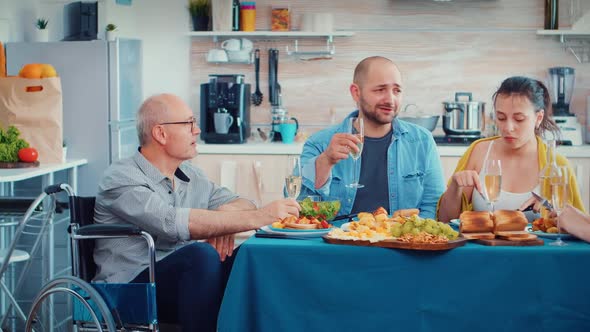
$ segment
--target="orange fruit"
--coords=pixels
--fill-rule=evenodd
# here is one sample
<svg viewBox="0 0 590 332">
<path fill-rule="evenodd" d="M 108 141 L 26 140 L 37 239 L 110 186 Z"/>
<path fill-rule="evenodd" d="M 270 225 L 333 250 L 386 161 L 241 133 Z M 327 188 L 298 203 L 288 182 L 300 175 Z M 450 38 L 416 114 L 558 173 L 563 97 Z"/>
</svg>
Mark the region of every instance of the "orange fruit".
<svg viewBox="0 0 590 332">
<path fill-rule="evenodd" d="M 41 78 L 42 70 L 42 65 L 40 64 L 25 64 L 21 69 L 19 73 L 19 77 L 32 79 L 36 79 Z"/>
<path fill-rule="evenodd" d="M 41 78 L 53 77 L 57 77 L 57 73 L 55 69 L 52 65 L 48 64 L 41 64 L 42 69 Z"/>
</svg>

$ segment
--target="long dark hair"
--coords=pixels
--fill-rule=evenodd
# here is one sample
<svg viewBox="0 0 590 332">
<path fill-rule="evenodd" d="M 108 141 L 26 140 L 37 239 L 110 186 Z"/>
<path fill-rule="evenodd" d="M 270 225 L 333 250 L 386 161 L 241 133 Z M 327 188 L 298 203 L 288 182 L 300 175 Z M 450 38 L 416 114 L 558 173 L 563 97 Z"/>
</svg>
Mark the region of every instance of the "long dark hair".
<svg viewBox="0 0 590 332">
<path fill-rule="evenodd" d="M 497 95 L 518 95 L 526 97 L 533 105 L 536 113 L 544 109 L 544 116 L 539 126 L 535 128 L 535 134 L 541 136 L 547 131 L 552 132 L 556 138 L 560 133 L 560 129 L 551 117 L 552 113 L 552 105 L 548 89 L 541 81 L 521 76 L 513 76 L 504 80 L 498 90 L 493 94 L 492 98 L 495 106 Z"/>
</svg>

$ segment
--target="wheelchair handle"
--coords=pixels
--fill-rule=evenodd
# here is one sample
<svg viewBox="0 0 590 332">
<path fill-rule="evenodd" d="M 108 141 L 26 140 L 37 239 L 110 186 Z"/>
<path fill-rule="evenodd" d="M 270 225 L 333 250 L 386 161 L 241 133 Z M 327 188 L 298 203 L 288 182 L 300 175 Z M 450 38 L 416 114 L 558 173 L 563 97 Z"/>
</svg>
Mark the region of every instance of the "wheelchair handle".
<svg viewBox="0 0 590 332">
<path fill-rule="evenodd" d="M 55 184 L 45 187 L 44 192 L 48 195 L 50 195 L 58 193 L 62 191 L 66 191 L 69 196 L 71 196 L 75 194 L 73 188 L 67 184 L 65 183 L 61 183 L 59 184 Z"/>
</svg>

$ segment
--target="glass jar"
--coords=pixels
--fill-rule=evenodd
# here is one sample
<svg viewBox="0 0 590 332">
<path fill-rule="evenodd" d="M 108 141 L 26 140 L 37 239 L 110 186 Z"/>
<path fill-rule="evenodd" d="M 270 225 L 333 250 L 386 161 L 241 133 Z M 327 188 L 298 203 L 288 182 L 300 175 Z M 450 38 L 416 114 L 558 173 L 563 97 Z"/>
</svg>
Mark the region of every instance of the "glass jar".
<svg viewBox="0 0 590 332">
<path fill-rule="evenodd" d="M 240 31 L 256 31 L 256 2 L 242 2 L 240 10 Z"/>
<path fill-rule="evenodd" d="M 290 31 L 290 11 L 288 6 L 273 6 L 271 13 L 271 31 Z"/>
</svg>

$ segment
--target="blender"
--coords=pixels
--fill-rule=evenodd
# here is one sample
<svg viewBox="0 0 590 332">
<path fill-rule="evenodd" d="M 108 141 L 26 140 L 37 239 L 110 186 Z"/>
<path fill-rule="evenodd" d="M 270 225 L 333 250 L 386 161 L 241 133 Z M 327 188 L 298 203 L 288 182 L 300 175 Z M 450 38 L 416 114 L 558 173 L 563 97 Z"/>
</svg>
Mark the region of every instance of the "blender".
<svg viewBox="0 0 590 332">
<path fill-rule="evenodd" d="M 571 113 L 569 109 L 573 91 L 575 78 L 575 72 L 574 68 L 568 67 L 553 67 L 549 69 L 549 91 L 552 99 L 553 117 L 561 132 L 561 137 L 557 142 L 562 145 L 583 145 L 582 134 L 582 128 L 575 115 Z M 553 137 L 547 137 L 549 140 Z"/>
</svg>

